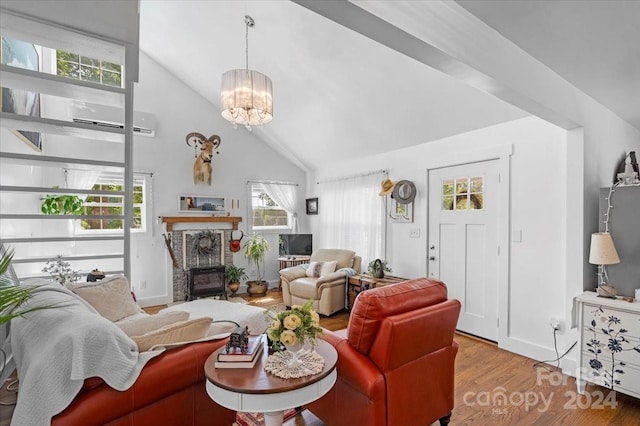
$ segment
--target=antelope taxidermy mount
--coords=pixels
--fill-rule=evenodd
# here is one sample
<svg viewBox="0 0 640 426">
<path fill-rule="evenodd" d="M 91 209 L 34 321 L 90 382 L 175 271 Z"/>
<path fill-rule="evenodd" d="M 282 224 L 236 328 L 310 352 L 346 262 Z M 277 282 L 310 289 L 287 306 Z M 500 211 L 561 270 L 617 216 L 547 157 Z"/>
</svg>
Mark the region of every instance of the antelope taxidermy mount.
<svg viewBox="0 0 640 426">
<path fill-rule="evenodd" d="M 207 138 L 202 134 L 197 132 L 192 132 L 186 135 L 186 144 L 191 147 L 191 141 L 194 142 L 195 155 L 196 159 L 193 166 L 193 174 L 194 184 L 203 183 L 207 183 L 211 186 L 212 170 L 212 165 L 211 161 L 214 153 L 218 154 L 217 149 L 221 143 L 221 138 L 217 135 L 213 135 Z M 200 152 L 198 155 L 198 148 L 200 148 Z"/>
</svg>

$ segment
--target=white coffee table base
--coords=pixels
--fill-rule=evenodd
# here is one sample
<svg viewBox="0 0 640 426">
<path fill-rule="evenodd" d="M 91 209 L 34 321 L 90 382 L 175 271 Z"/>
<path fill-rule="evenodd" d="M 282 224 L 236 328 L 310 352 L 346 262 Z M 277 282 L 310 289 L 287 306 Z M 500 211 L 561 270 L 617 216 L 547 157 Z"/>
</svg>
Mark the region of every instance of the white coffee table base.
<svg viewBox="0 0 640 426">
<path fill-rule="evenodd" d="M 266 426 L 282 425 L 284 411 L 296 407 L 309 403 L 318 399 L 328 392 L 336 382 L 337 373 L 335 369 L 321 380 L 298 389 L 285 392 L 252 394 L 235 392 L 218 387 L 209 381 L 205 382 L 208 395 L 216 402 L 221 405 L 232 410 L 243 412 L 263 412 Z"/>
</svg>

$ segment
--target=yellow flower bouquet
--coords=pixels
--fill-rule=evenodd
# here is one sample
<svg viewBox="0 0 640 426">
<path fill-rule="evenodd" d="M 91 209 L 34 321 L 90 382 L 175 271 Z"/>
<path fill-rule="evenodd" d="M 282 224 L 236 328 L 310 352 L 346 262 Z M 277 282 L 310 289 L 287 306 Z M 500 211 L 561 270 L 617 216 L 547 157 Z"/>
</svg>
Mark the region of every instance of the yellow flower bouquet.
<svg viewBox="0 0 640 426">
<path fill-rule="evenodd" d="M 291 309 L 276 313 L 269 311 L 270 321 L 266 332 L 275 349 L 283 345 L 288 346 L 300 345 L 309 342 L 315 348 L 317 336 L 323 331 L 320 326 L 318 313 L 312 309 L 313 301 L 311 300 L 302 306 L 298 305 L 293 305 Z"/>
</svg>

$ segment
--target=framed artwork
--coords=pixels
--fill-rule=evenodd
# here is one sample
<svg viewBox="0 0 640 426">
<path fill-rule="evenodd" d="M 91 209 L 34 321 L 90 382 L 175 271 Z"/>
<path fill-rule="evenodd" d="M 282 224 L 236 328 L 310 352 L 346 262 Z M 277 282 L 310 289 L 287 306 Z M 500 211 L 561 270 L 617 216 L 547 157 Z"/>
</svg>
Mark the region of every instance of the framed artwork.
<svg viewBox="0 0 640 426">
<path fill-rule="evenodd" d="M 314 198 L 306 199 L 306 211 L 307 215 L 317 215 L 318 213 L 318 197 Z"/>
<path fill-rule="evenodd" d="M 39 54 L 34 45 L 26 42 L 2 37 L 1 63 L 10 66 L 32 70 L 39 71 Z M 40 117 L 40 94 L 23 90 L 2 87 L 2 98 L 1 111 L 21 115 L 36 117 Z M 42 151 L 42 134 L 33 131 L 11 130 L 20 139 L 37 151 Z"/>
<path fill-rule="evenodd" d="M 413 202 L 405 204 L 398 203 L 395 199 L 391 198 L 391 209 L 390 214 L 391 218 L 394 222 L 403 223 L 413 223 Z"/>
<path fill-rule="evenodd" d="M 186 213 L 205 213 L 215 215 L 226 216 L 227 214 L 226 201 L 224 197 L 212 196 L 190 195 L 179 195 L 179 212 Z"/>
</svg>

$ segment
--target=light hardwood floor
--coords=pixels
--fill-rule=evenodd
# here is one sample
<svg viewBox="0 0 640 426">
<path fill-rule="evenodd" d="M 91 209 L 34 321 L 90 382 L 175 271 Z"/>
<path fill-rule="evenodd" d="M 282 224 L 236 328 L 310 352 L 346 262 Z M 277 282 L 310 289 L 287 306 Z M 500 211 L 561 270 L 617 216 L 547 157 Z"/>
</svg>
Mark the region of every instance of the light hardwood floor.
<svg viewBox="0 0 640 426">
<path fill-rule="evenodd" d="M 587 385 L 587 395 L 581 396 L 576 393 L 575 378 L 560 374 L 553 365 L 536 366 L 537 361 L 499 349 L 496 344 L 457 332 L 455 339 L 460 347 L 456 360 L 455 404 L 450 425 L 590 425 L 640 425 L 640 400 L 620 393 L 610 393 L 608 389 Z M 306 410 L 286 422 L 284 426 L 321 426 L 325 424 L 311 413 Z M 333 330 L 345 328 L 348 322 L 348 313 L 344 311 L 329 317 L 321 317 L 321 326 Z M 501 405 L 491 403 L 501 394 L 506 395 L 507 402 Z M 277 291 L 271 291 L 265 296 L 277 303 L 279 295 Z M 260 305 L 260 298 L 241 295 L 252 304 Z"/>
</svg>

